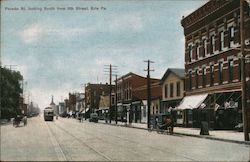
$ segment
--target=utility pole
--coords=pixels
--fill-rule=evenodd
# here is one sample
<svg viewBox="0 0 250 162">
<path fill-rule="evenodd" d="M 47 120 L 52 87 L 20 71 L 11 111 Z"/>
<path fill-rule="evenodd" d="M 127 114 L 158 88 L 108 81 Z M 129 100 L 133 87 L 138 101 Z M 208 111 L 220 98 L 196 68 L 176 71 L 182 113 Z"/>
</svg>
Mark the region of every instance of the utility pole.
<svg viewBox="0 0 250 162">
<path fill-rule="evenodd" d="M 109 68 L 109 82 L 110 85 L 109 89 L 110 87 L 109 91 L 110 89 L 109 98 L 109 123 L 111 123 L 111 116 L 112 112 L 111 114 L 112 106 L 112 77 L 113 73 L 117 73 L 116 69 L 117 71 L 117 66 L 112 65 L 114 66 L 112 66 L 110 63 L 110 65 L 104 65 L 106 66 L 105 70 L 108 70 Z M 108 71 L 104 71 L 104 72 L 108 72 Z M 109 67 L 108 69 L 107 66 Z"/>
<path fill-rule="evenodd" d="M 150 67 L 150 63 L 155 63 L 152 61 L 148 60 L 143 62 L 147 62 L 147 66 L 148 66 L 146 70 L 143 71 L 147 71 L 147 100 L 148 112 L 147 117 L 148 115 L 147 120 L 147 127 L 150 128 L 151 116 L 151 111 L 150 113 L 151 109 L 151 82 L 150 75 L 150 71 L 154 71 L 155 70 L 151 70 Z"/>
<path fill-rule="evenodd" d="M 111 123 L 111 114 L 112 100 L 111 102 L 112 98 L 112 66 L 111 63 L 109 67 L 110 67 L 109 71 L 110 69 L 110 88 L 109 101 L 109 123 Z"/>
<path fill-rule="evenodd" d="M 244 0 L 240 0 L 240 19 L 241 43 L 241 51 L 242 55 L 241 60 L 241 68 L 242 76 L 241 74 L 242 90 L 242 107 L 243 125 L 244 137 L 245 141 L 249 141 L 248 128 L 248 107 L 246 101 L 247 98 L 246 93 L 246 84 L 245 67 L 245 35 L 244 22 L 245 24 L 244 17 Z"/>
<path fill-rule="evenodd" d="M 118 112 L 117 107 L 117 76 L 116 74 L 115 87 L 115 121 L 117 125 L 117 110 Z"/>
</svg>

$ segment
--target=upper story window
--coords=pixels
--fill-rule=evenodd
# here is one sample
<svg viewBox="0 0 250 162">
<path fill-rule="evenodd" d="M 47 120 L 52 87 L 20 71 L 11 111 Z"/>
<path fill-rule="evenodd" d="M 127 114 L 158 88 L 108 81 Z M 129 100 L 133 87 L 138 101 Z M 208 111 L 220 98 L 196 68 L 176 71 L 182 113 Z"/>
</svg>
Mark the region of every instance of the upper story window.
<svg viewBox="0 0 250 162">
<path fill-rule="evenodd" d="M 206 56 L 207 52 L 207 40 L 205 38 L 203 41 L 203 56 L 202 54 L 203 58 Z"/>
<path fill-rule="evenodd" d="M 175 96 L 173 95 L 174 93 L 174 84 L 172 83 L 170 83 L 170 97 L 171 97 Z"/>
<path fill-rule="evenodd" d="M 233 80 L 233 59 L 229 59 L 231 60 L 228 60 L 228 66 L 229 78 L 229 82 L 232 82 Z"/>
<path fill-rule="evenodd" d="M 189 71 L 188 78 L 189 78 L 188 81 L 188 89 L 191 90 L 192 88 L 192 71 Z"/>
<path fill-rule="evenodd" d="M 213 35 L 211 35 L 210 40 L 210 54 L 214 54 L 215 50 L 215 36 Z"/>
<path fill-rule="evenodd" d="M 176 96 L 180 96 L 180 82 L 178 82 L 180 81 L 176 82 Z"/>
<path fill-rule="evenodd" d="M 192 45 L 189 45 L 188 48 L 188 61 L 191 62 L 192 56 Z"/>
<path fill-rule="evenodd" d="M 214 65 L 210 65 L 210 85 L 211 87 L 214 83 Z"/>
<path fill-rule="evenodd" d="M 230 28 L 229 26 L 229 29 L 228 40 L 229 38 L 228 42 L 228 46 L 230 49 L 233 45 L 234 41 L 234 28 L 232 25 Z"/>
<path fill-rule="evenodd" d="M 238 76 L 240 82 L 241 80 L 241 74 L 242 76 L 241 71 L 241 59 L 239 59 L 238 62 Z"/>
<path fill-rule="evenodd" d="M 223 63 L 221 60 L 218 65 L 219 71 L 219 84 L 222 84 L 223 82 Z"/>
<path fill-rule="evenodd" d="M 198 88 L 199 74 L 199 70 L 197 68 L 195 71 L 195 88 L 197 89 Z"/>
<path fill-rule="evenodd" d="M 219 51 L 223 51 L 222 50 L 224 46 L 224 32 L 222 30 L 219 35 L 220 35 L 220 42 Z"/>
<path fill-rule="evenodd" d="M 202 87 L 204 88 L 206 85 L 206 67 L 203 67 L 202 70 Z"/>
<path fill-rule="evenodd" d="M 164 92 L 165 98 L 168 98 L 168 84 L 165 84 L 164 88 Z"/>
<path fill-rule="evenodd" d="M 199 52 L 199 43 L 196 43 L 195 48 L 195 60 L 198 60 Z"/>
</svg>

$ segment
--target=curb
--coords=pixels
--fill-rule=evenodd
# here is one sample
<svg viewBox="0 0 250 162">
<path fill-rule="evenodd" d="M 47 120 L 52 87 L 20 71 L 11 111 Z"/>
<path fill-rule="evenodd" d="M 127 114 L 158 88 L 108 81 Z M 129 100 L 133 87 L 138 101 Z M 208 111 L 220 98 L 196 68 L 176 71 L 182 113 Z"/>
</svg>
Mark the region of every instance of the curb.
<svg viewBox="0 0 250 162">
<path fill-rule="evenodd" d="M 212 140 L 215 140 L 220 141 L 233 143 L 240 144 L 250 145 L 250 141 L 242 141 L 227 139 L 220 138 L 208 136 L 204 135 L 205 136 L 192 134 L 184 133 L 174 132 L 174 134 L 178 135 L 182 135 L 187 136 L 200 138 Z M 105 123 L 99 122 L 97 123 L 111 125 L 113 126 L 124 127 L 137 129 L 146 130 L 150 130 L 147 128 L 142 128 L 133 126 L 125 125 L 118 125 L 110 123 Z M 151 131 L 156 131 L 154 130 L 153 130 Z"/>
</svg>

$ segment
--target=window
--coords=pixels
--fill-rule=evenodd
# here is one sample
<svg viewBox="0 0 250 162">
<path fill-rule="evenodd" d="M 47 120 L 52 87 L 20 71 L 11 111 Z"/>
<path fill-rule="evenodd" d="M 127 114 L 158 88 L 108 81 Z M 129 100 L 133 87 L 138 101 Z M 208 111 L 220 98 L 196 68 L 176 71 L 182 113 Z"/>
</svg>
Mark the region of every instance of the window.
<svg viewBox="0 0 250 162">
<path fill-rule="evenodd" d="M 205 57 L 207 53 L 207 42 L 205 38 L 203 41 L 203 57 Z"/>
<path fill-rule="evenodd" d="M 203 67 L 202 70 L 202 87 L 204 88 L 206 85 L 206 67 Z"/>
<path fill-rule="evenodd" d="M 228 66 L 229 78 L 229 82 L 232 82 L 233 80 L 233 59 L 229 59 L 231 60 L 228 60 Z"/>
<path fill-rule="evenodd" d="M 220 44 L 219 49 L 221 52 L 224 46 L 224 32 L 222 30 L 220 33 Z"/>
<path fill-rule="evenodd" d="M 240 82 L 241 80 L 241 74 L 242 76 L 241 71 L 241 59 L 239 59 L 238 62 L 238 76 Z"/>
<path fill-rule="evenodd" d="M 228 43 L 229 43 L 228 46 L 230 49 L 233 45 L 234 35 L 234 27 L 233 26 L 229 28 L 229 31 L 228 40 L 229 38 Z"/>
<path fill-rule="evenodd" d="M 165 98 L 168 98 L 168 84 L 165 84 L 164 90 Z"/>
<path fill-rule="evenodd" d="M 196 43 L 195 50 L 195 60 L 198 60 L 199 52 L 199 43 Z"/>
<path fill-rule="evenodd" d="M 174 89 L 174 84 L 172 83 L 170 83 L 170 97 L 173 97 Z"/>
<path fill-rule="evenodd" d="M 213 34 L 210 38 L 210 54 L 213 54 L 215 50 L 215 37 Z"/>
<path fill-rule="evenodd" d="M 223 82 L 223 62 L 219 62 L 219 66 L 218 64 L 219 70 L 219 84 L 222 84 Z"/>
<path fill-rule="evenodd" d="M 195 86 L 196 90 L 198 87 L 198 83 L 199 75 L 198 77 L 199 73 L 199 71 L 200 70 L 196 69 L 195 74 Z"/>
<path fill-rule="evenodd" d="M 192 71 L 190 71 L 189 74 L 188 78 L 189 77 L 188 81 L 189 79 L 188 87 L 190 91 L 192 88 Z"/>
<path fill-rule="evenodd" d="M 191 62 L 192 54 L 192 47 L 193 46 L 189 45 L 188 50 L 188 61 Z"/>
<path fill-rule="evenodd" d="M 179 96 L 180 96 L 180 84 L 179 80 L 176 84 L 176 95 Z"/>
<path fill-rule="evenodd" d="M 210 65 L 210 85 L 211 87 L 214 83 L 214 65 Z"/>
</svg>

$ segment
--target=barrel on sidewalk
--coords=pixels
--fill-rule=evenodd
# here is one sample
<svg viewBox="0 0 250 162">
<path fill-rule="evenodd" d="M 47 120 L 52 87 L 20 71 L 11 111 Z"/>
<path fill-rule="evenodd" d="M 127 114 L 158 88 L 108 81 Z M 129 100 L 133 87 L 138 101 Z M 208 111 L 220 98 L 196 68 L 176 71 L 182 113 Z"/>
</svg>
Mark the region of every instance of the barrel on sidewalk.
<svg viewBox="0 0 250 162">
<path fill-rule="evenodd" d="M 209 135 L 208 122 L 207 121 L 203 121 L 202 120 L 201 125 L 200 135 Z"/>
</svg>

